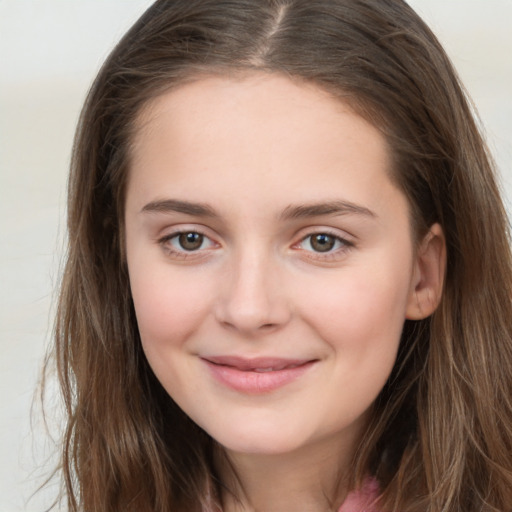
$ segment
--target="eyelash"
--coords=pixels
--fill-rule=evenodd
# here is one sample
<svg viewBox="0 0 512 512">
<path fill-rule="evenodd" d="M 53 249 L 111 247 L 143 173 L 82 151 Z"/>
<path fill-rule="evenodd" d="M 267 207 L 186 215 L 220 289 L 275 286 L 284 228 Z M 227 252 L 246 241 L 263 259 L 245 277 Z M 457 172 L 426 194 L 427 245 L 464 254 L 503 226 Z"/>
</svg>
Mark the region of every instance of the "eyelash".
<svg viewBox="0 0 512 512">
<path fill-rule="evenodd" d="M 200 230 L 194 229 L 182 230 L 171 233 L 159 239 L 158 242 L 163 248 L 168 255 L 182 259 L 203 257 L 205 251 L 212 247 L 219 246 L 210 237 Z M 350 249 L 354 247 L 354 243 L 327 230 L 320 230 L 308 234 L 300 239 L 300 241 L 292 246 L 292 249 L 296 249 L 303 250 L 308 253 L 314 254 L 316 259 L 329 260 L 338 258 L 346 253 Z M 198 235 L 202 237 L 201 246 L 195 249 L 176 248 L 172 242 L 174 240 L 179 240 L 179 237 L 184 235 Z M 315 251 L 311 244 L 314 236 L 319 237 L 323 236 L 331 238 L 334 242 L 334 247 L 325 251 Z M 311 249 L 305 249 L 301 246 L 308 241 Z M 209 247 L 201 248 L 205 241 L 209 243 Z"/>
<path fill-rule="evenodd" d="M 307 242 L 311 248 L 312 245 L 313 237 L 319 237 L 324 236 L 333 239 L 334 243 L 334 247 L 323 252 L 321 251 L 315 251 L 314 248 L 308 249 L 304 249 L 306 252 L 314 254 L 316 259 L 324 260 L 325 261 L 338 259 L 344 255 L 349 250 L 354 247 L 354 243 L 328 230 L 320 230 L 308 234 L 301 239 L 299 243 L 295 244 L 292 248 L 301 248 L 302 245 Z"/>
<path fill-rule="evenodd" d="M 198 235 L 203 237 L 201 247 L 205 241 L 209 241 L 209 248 L 218 245 L 211 238 L 201 231 L 197 229 L 191 229 L 189 230 L 182 230 L 171 233 L 159 239 L 158 242 L 168 255 L 179 258 L 184 259 L 204 256 L 205 248 L 198 247 L 198 249 L 188 250 L 184 248 L 176 248 L 172 243 L 173 239 L 179 240 L 179 237 L 183 235 Z"/>
</svg>

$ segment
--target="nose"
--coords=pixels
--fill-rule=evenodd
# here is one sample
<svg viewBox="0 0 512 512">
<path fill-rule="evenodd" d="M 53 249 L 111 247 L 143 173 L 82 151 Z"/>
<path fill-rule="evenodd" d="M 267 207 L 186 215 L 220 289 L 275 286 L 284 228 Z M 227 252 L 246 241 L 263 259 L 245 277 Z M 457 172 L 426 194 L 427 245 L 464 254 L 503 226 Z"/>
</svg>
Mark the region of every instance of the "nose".
<svg viewBox="0 0 512 512">
<path fill-rule="evenodd" d="M 227 328 L 238 331 L 247 336 L 252 336 L 276 330 L 287 324 L 291 316 L 291 309 L 283 286 L 282 271 L 277 263 L 272 261 L 270 257 L 255 251 L 245 251 L 244 255 L 239 255 L 227 269 L 223 279 L 215 310 L 217 321 Z"/>
</svg>

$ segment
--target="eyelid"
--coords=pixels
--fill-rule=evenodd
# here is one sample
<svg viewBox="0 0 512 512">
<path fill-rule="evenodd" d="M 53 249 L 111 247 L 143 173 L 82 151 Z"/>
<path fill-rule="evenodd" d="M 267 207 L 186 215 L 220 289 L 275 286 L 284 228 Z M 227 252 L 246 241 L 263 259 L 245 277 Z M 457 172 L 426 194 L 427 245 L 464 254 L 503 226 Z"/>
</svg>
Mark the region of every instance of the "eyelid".
<svg viewBox="0 0 512 512">
<path fill-rule="evenodd" d="M 217 248 L 221 246 L 209 232 L 210 231 L 201 226 L 195 225 L 180 225 L 178 226 L 174 226 L 165 233 L 157 238 L 156 242 L 160 245 L 167 255 L 181 259 L 200 258 L 206 256 L 205 252 L 209 252 L 213 248 Z M 171 245 L 170 241 L 179 236 L 188 233 L 196 233 L 202 236 L 210 242 L 210 247 L 188 251 L 184 249 L 181 250 Z"/>
<path fill-rule="evenodd" d="M 299 240 L 292 245 L 292 249 L 300 250 L 307 254 L 307 257 L 322 260 L 336 259 L 344 256 L 346 252 L 353 248 L 355 245 L 355 238 L 347 233 L 331 228 L 320 227 L 310 227 L 298 233 Z M 334 238 L 337 242 L 341 243 L 341 247 L 324 252 L 305 249 L 300 246 L 309 238 L 321 234 L 327 235 Z"/>
</svg>

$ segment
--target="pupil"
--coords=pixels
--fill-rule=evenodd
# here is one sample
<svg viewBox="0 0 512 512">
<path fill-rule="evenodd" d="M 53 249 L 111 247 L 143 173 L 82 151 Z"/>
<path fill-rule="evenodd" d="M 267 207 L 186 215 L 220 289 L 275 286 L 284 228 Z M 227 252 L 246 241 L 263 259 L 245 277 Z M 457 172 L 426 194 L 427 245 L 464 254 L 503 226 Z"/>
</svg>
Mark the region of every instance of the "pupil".
<svg viewBox="0 0 512 512">
<path fill-rule="evenodd" d="M 200 248 L 203 242 L 203 235 L 196 233 L 191 232 L 189 233 L 184 233 L 179 235 L 179 243 L 182 248 L 188 251 L 196 250 Z"/>
<path fill-rule="evenodd" d="M 334 237 L 326 234 L 320 234 L 313 236 L 311 241 L 311 245 L 315 251 L 322 252 L 326 252 L 331 250 L 334 246 L 335 242 Z"/>
</svg>

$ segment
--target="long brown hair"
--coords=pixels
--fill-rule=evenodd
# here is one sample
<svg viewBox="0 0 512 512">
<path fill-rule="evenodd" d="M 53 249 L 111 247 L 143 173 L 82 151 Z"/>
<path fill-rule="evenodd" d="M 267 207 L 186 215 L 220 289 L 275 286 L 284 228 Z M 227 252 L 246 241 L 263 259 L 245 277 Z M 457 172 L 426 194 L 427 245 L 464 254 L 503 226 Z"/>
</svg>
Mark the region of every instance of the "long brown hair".
<svg viewBox="0 0 512 512">
<path fill-rule="evenodd" d="M 159 0 L 147 10 L 111 53 L 89 92 L 76 134 L 70 175 L 68 220 L 69 244 L 56 324 L 55 357 L 68 417 L 62 452 L 62 468 L 70 512 L 156 512 L 207 510 L 222 486 L 211 463 L 216 444 L 178 408 L 156 380 L 142 352 L 123 254 L 123 217 L 125 185 L 135 118 L 150 99 L 202 73 L 228 73 L 244 70 L 281 73 L 314 83 L 343 99 L 385 134 L 395 160 L 393 178 L 409 199 L 418 238 L 433 222 L 440 222 L 446 237 L 448 258 L 444 294 L 438 310 L 427 320 L 405 322 L 397 364 L 374 406 L 372 419 L 353 460 L 352 486 L 358 486 L 369 473 L 377 477 L 381 490 L 380 506 L 383 511 L 417 512 L 504 511 L 512 505 L 512 268 L 506 216 L 498 191 L 492 164 L 465 95 L 450 62 L 432 32 L 403 0 Z"/>
</svg>

